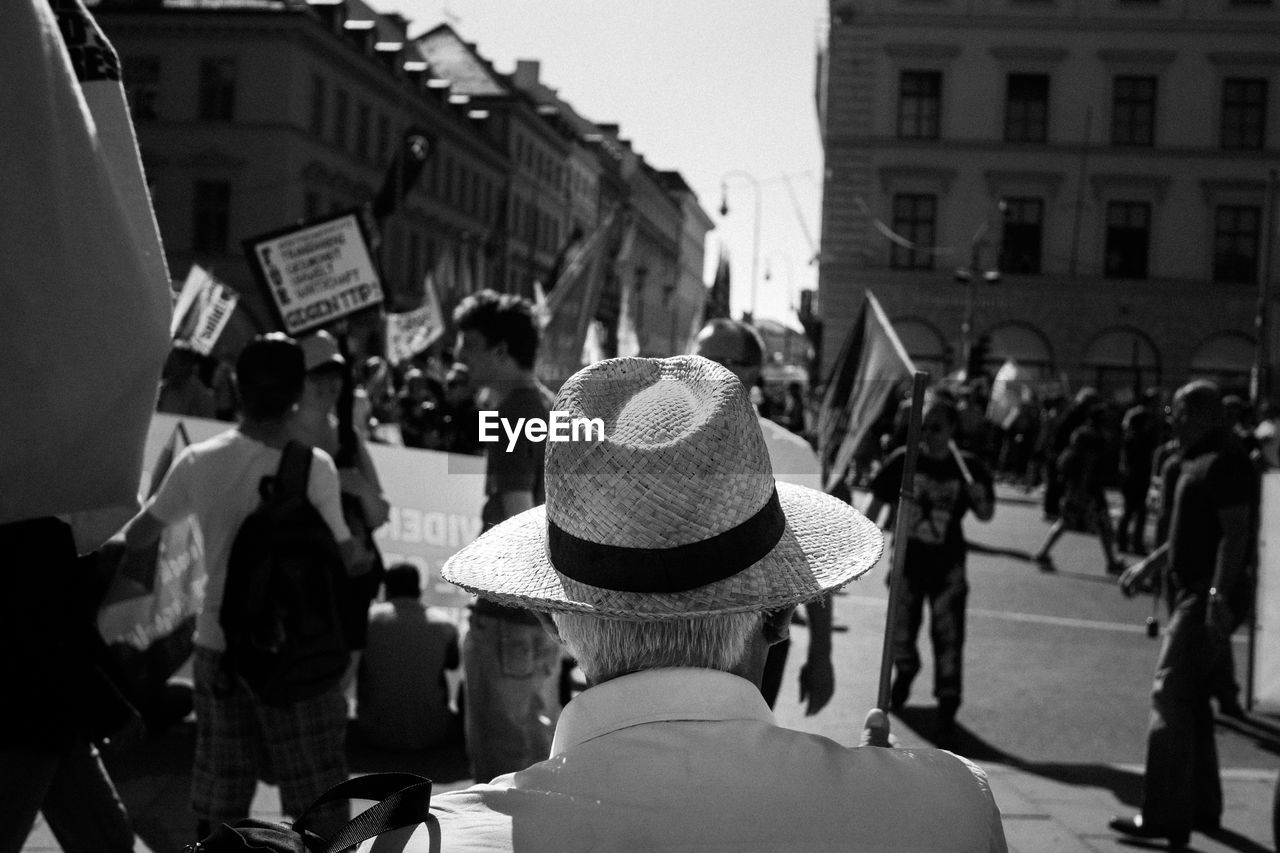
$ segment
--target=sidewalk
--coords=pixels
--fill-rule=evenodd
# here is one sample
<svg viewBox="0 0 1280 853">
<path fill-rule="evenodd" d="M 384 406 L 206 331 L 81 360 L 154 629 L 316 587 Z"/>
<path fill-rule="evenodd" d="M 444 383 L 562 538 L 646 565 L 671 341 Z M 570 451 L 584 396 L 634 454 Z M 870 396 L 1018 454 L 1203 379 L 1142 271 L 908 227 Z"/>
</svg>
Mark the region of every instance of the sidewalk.
<svg viewBox="0 0 1280 853">
<path fill-rule="evenodd" d="M 1141 784 L 1141 766 L 1055 764 L 1022 768 L 979 760 L 988 773 L 996 801 L 1001 810 L 1010 850 L 1019 853 L 1095 851 L 1133 851 L 1144 846 L 1124 842 L 1105 827 L 1110 815 L 1135 813 Z M 106 754 L 108 764 L 133 818 L 139 838 L 135 851 L 150 853 L 179 853 L 191 840 L 194 824 L 187 807 L 193 732 L 189 723 L 127 751 Z M 1260 853 L 1272 850 L 1271 805 L 1277 774 L 1269 771 L 1224 769 L 1222 773 L 1226 808 L 1222 830 L 1211 837 L 1194 833 L 1189 850 L 1205 853 Z M 437 793 L 470 785 L 465 757 L 459 748 L 413 753 L 396 753 L 353 746 L 349 753 L 353 774 L 395 769 L 419 772 L 433 779 Z M 282 819 L 277 788 L 259 784 L 252 816 L 268 820 Z M 23 849 L 25 853 L 59 853 L 61 849 L 41 818 Z M 1161 843 L 1148 849 L 1164 849 Z"/>
</svg>

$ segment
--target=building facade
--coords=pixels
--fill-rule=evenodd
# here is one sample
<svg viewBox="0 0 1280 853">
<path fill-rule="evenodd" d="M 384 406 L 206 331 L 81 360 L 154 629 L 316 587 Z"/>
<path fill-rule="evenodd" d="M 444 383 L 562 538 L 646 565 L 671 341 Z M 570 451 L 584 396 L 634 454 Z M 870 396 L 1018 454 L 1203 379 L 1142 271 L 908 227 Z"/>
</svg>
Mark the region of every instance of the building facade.
<svg viewBox="0 0 1280 853">
<path fill-rule="evenodd" d="M 911 355 L 935 376 L 965 367 L 967 353 L 989 373 L 1010 357 L 1041 378 L 1066 377 L 1070 386 L 1093 385 L 1120 399 L 1145 386 L 1173 387 L 1195 376 L 1213 377 L 1234 390 L 1247 389 L 1257 341 L 1255 316 L 1274 226 L 1270 173 L 1280 164 L 1280 11 L 1271 3 L 1240 0 L 1081 0 L 832 0 L 828 38 L 819 62 L 818 107 L 826 158 L 819 293 L 824 364 L 829 367 L 869 288 L 883 304 Z"/>
<path fill-rule="evenodd" d="M 274 317 L 242 254 L 241 240 L 336 211 L 365 207 L 405 169 L 402 148 L 412 134 L 428 140 L 429 155 L 407 192 L 373 233 L 389 311 L 406 310 L 421 303 L 426 275 L 432 272 L 446 312 L 465 294 L 485 287 L 532 296 L 535 280 L 548 287 L 567 249 L 598 226 L 603 210 L 631 206 L 631 184 L 620 176 L 618 145 L 538 81 L 535 61 L 504 75 L 446 23 L 411 38 L 404 17 L 378 13 L 360 0 L 100 0 L 92 10 L 122 59 L 123 76 L 170 268 L 179 280 L 195 262 L 241 293 L 241 304 L 220 348 L 235 352 L 253 333 L 274 327 Z M 664 206 L 645 203 L 662 221 L 652 227 L 676 235 L 685 223 L 680 199 L 668 195 Z M 666 330 L 665 317 L 649 320 Z"/>
</svg>

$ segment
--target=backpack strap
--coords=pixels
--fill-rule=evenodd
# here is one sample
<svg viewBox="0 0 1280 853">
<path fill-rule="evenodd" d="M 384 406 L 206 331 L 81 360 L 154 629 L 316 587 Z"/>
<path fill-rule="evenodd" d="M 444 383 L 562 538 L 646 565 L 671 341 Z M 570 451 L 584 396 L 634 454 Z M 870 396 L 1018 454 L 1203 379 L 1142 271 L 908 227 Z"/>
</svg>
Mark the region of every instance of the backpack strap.
<svg viewBox="0 0 1280 853">
<path fill-rule="evenodd" d="M 312 804 L 294 824 L 294 828 L 305 839 L 308 834 L 305 828 L 308 817 L 318 807 L 331 802 L 353 799 L 379 800 L 378 804 L 362 813 L 341 829 L 322 849 L 327 853 L 340 853 L 380 834 L 431 820 L 430 809 L 431 780 L 416 774 L 399 772 L 371 774 L 350 779 L 333 786 Z"/>
<path fill-rule="evenodd" d="M 290 440 L 283 449 L 280 463 L 276 473 L 275 486 L 276 494 L 282 496 L 286 494 L 306 495 L 313 452 L 310 446 Z"/>
</svg>

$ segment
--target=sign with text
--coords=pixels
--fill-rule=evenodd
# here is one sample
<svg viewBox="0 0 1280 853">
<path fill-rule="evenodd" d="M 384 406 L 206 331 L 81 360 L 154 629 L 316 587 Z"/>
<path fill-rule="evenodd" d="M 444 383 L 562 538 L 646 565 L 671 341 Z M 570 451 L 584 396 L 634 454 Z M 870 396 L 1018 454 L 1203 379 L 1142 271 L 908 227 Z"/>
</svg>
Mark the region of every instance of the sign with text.
<svg viewBox="0 0 1280 853">
<path fill-rule="evenodd" d="M 193 350 L 203 355 L 210 355 L 219 337 L 229 321 L 240 296 L 198 265 L 193 265 L 178 299 L 171 326 L 174 340 L 184 342 Z"/>
<path fill-rule="evenodd" d="M 444 333 L 444 318 L 432 275 L 428 274 L 424 282 L 424 302 L 420 308 L 405 313 L 387 313 L 386 318 L 386 340 L 387 360 L 393 365 L 403 363 L 426 349 Z"/>
<path fill-rule="evenodd" d="M 354 210 L 245 240 L 243 246 L 258 279 L 269 295 L 284 331 L 296 335 L 381 303 L 384 297 L 380 281 L 358 213 Z"/>
</svg>

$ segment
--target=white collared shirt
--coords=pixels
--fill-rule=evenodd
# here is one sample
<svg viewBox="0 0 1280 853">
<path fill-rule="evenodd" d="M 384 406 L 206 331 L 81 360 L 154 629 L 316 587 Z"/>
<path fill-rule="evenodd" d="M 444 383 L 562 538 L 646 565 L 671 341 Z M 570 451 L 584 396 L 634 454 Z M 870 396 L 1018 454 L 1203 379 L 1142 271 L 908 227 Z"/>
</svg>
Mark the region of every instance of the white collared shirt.
<svg viewBox="0 0 1280 853">
<path fill-rule="evenodd" d="M 477 851 L 973 851 L 995 853 L 1007 850 L 999 815 L 982 769 L 949 753 L 933 749 L 847 748 L 827 738 L 778 727 L 755 685 L 735 675 L 704 669 L 662 669 L 627 675 L 588 689 L 566 706 L 558 722 L 550 759 L 469 789 L 437 795 L 431 807 L 440 824 L 387 834 L 361 847 L 362 853 L 425 853 L 432 850 Z"/>
</svg>

